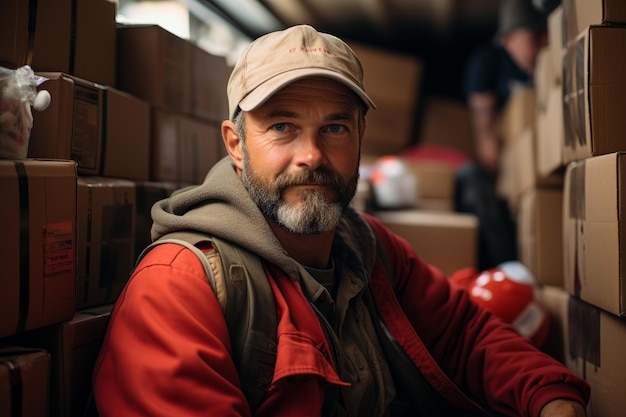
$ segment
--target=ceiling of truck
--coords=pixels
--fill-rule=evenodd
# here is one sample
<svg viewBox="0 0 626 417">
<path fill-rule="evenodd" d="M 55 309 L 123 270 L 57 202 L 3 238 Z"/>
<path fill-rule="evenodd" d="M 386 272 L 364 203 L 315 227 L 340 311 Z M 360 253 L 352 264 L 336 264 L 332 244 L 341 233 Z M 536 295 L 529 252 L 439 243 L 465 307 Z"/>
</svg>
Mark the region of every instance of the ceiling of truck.
<svg viewBox="0 0 626 417">
<path fill-rule="evenodd" d="M 277 0 L 262 0 L 261 2 L 280 20 L 286 24 L 308 23 L 322 30 L 408 52 L 413 53 L 434 53 L 443 52 L 440 48 L 461 47 L 490 35 L 494 30 L 499 0 L 303 0 L 299 1 Z"/>
<path fill-rule="evenodd" d="M 424 62 L 425 74 L 424 85 L 426 93 L 430 88 L 436 93 L 455 95 L 460 93 L 460 78 L 465 59 L 470 51 L 478 44 L 491 38 L 496 28 L 498 0 L 287 0 L 255 0 L 281 27 L 302 23 L 311 24 L 319 30 L 334 34 L 347 40 L 354 40 L 419 57 Z M 242 9 L 237 3 L 245 3 L 239 0 L 212 1 L 213 4 L 220 4 L 232 17 L 234 22 L 251 37 L 256 37 L 266 31 L 260 23 L 260 14 L 237 12 Z"/>
</svg>

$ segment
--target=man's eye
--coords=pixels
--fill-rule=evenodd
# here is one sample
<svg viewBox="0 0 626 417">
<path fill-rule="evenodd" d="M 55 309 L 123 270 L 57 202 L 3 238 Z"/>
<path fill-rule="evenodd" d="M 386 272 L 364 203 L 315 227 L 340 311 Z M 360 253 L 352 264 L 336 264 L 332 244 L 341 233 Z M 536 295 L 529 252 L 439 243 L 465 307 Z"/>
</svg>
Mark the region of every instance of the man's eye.
<svg viewBox="0 0 626 417">
<path fill-rule="evenodd" d="M 329 132 L 334 133 L 340 133 L 344 131 L 345 131 L 345 127 L 343 125 L 333 124 L 334 125 L 329 125 L 327 129 L 328 129 Z"/>
<path fill-rule="evenodd" d="M 289 126 L 285 123 L 278 123 L 273 126 L 274 131 L 283 132 L 287 131 L 288 127 Z"/>
</svg>

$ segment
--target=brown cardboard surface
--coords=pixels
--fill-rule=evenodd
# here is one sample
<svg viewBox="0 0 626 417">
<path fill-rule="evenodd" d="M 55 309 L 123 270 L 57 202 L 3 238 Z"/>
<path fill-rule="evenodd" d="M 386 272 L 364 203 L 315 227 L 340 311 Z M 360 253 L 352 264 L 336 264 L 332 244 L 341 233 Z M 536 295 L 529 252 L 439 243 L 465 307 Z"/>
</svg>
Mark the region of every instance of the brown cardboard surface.
<svg viewBox="0 0 626 417">
<path fill-rule="evenodd" d="M 186 114 L 190 113 L 191 105 L 191 85 L 190 81 L 191 69 L 191 43 L 177 36 L 157 25 L 119 25 L 117 29 L 118 77 L 118 87 L 122 90 L 148 101 L 154 106 L 167 108 Z"/>
<path fill-rule="evenodd" d="M 45 76 L 48 80 L 41 85 L 41 89 L 47 90 L 51 96 L 51 101 L 46 111 L 35 112 L 33 126 L 31 133 L 28 152 L 29 157 L 43 157 L 47 155 L 53 155 L 57 158 L 70 159 L 72 150 L 72 125 L 74 109 L 73 105 L 74 89 L 74 80 L 61 73 L 41 73 L 37 75 Z"/>
<path fill-rule="evenodd" d="M 178 139 L 180 136 L 180 127 L 182 115 L 157 109 L 153 109 L 151 120 L 152 125 L 151 130 L 151 173 L 150 178 L 154 181 L 178 181 L 179 176 L 178 155 Z"/>
<path fill-rule="evenodd" d="M 224 154 L 221 150 L 225 148 L 222 142 L 220 124 L 202 121 L 188 117 L 182 117 L 179 140 L 179 175 L 176 181 L 198 184 L 202 183 L 207 174 L 212 167 Z"/>
<path fill-rule="evenodd" d="M 528 87 L 518 87 L 512 91 L 510 96 L 503 110 L 500 125 L 500 129 L 502 137 L 505 143 L 512 142 L 516 140 L 524 130 L 530 129 L 534 129 L 535 124 L 536 102 L 535 89 Z"/>
<path fill-rule="evenodd" d="M 427 262 L 441 269 L 444 273 L 449 275 L 460 269 L 475 266 L 477 253 L 478 231 L 478 221 L 475 216 L 467 214 L 417 210 L 397 210 L 374 213 L 391 231 L 406 239 L 421 258 Z"/>
<path fill-rule="evenodd" d="M 582 31 L 587 27 L 591 25 L 597 25 L 605 23 L 626 24 L 626 3 L 622 0 L 562 0 L 563 14 L 563 33 L 566 38 L 571 41 Z"/>
<path fill-rule="evenodd" d="M 448 163 L 434 160 L 420 160 L 408 158 L 400 158 L 405 164 L 409 171 L 415 175 L 417 179 L 417 191 L 418 199 L 427 198 L 446 199 L 451 200 L 454 198 L 455 186 L 455 167 Z"/>
<path fill-rule="evenodd" d="M 150 123 L 151 109 L 149 103 L 136 97 L 113 88 L 106 88 L 105 93 L 105 109 L 106 115 L 104 161 L 102 172 L 103 176 L 115 177 L 136 180 L 148 180 L 150 175 Z"/>
<path fill-rule="evenodd" d="M 91 388 L 92 375 L 97 356 L 102 343 L 113 305 L 104 305 L 97 308 L 79 310 L 70 320 L 57 324 L 19 334 L 9 339 L 11 343 L 20 346 L 25 346 L 31 349 L 41 349 L 50 353 L 51 357 L 49 391 L 50 391 L 49 416 L 54 417 L 82 417 L 83 413 Z"/>
<path fill-rule="evenodd" d="M 362 142 L 362 150 L 367 153 L 379 155 L 379 156 L 396 154 L 413 144 L 413 129 L 416 116 L 412 108 L 400 103 L 379 99 L 375 102 L 378 107 L 367 114 L 367 127 L 365 135 Z"/>
<path fill-rule="evenodd" d="M 159 200 L 169 197 L 173 191 L 190 184 L 174 182 L 142 181 L 135 181 L 136 197 L 135 259 L 139 256 L 145 247 L 151 243 L 151 238 L 150 233 L 152 224 L 151 211 L 152 206 Z"/>
<path fill-rule="evenodd" d="M 569 164 L 566 171 L 564 190 L 563 217 L 564 272 L 565 286 L 569 292 L 585 301 L 616 315 L 626 315 L 626 290 L 623 266 L 626 265 L 626 253 L 623 248 L 626 237 L 626 228 L 621 220 L 626 200 L 624 184 L 626 177 L 626 153 L 613 153 L 590 158 Z"/>
<path fill-rule="evenodd" d="M 564 57 L 563 91 L 565 138 L 564 161 L 568 162 L 608 153 L 626 150 L 626 142 L 623 135 L 623 110 L 626 106 L 626 79 L 623 75 L 626 71 L 626 58 L 623 53 L 626 48 L 626 27 L 604 26 L 591 26 L 582 32 L 569 46 Z"/>
<path fill-rule="evenodd" d="M 544 344 L 541 349 L 565 365 L 567 363 L 566 358 L 568 355 L 566 348 L 567 341 L 569 337 L 568 318 L 568 304 L 570 296 L 568 292 L 560 286 L 541 285 L 536 293 L 538 301 L 546 308 L 550 315 L 550 331 Z"/>
<path fill-rule="evenodd" d="M 134 183 L 128 180 L 91 176 L 79 176 L 78 181 L 78 264 L 76 291 L 76 308 L 80 309 L 114 302 L 129 278 L 134 262 L 136 196 Z"/>
<path fill-rule="evenodd" d="M 117 10 L 116 1 L 105 0 L 76 1 L 75 33 L 74 38 L 75 44 L 73 50 L 75 58 L 74 62 L 70 64 L 69 71 L 72 75 L 108 86 L 115 87 L 117 83 L 116 16 Z M 52 71 L 59 70 L 58 68 L 48 68 Z"/>
<path fill-rule="evenodd" d="M 88 175 L 102 175 L 123 178 L 145 180 L 149 178 L 150 165 L 150 106 L 148 102 L 111 87 L 107 87 L 63 73 L 44 73 L 37 73 L 47 79 L 39 88 L 49 91 L 52 99 L 49 107 L 44 111 L 35 113 L 28 155 L 32 157 L 72 159 L 78 163 L 78 173 Z"/>
<path fill-rule="evenodd" d="M 550 55 L 553 62 L 552 67 L 555 76 L 560 84 L 562 81 L 562 62 L 564 47 L 565 49 L 567 39 L 564 38 L 563 33 L 563 6 L 559 5 L 549 14 L 547 22 L 548 32 L 548 46 L 550 51 Z"/>
<path fill-rule="evenodd" d="M 422 61 L 415 57 L 369 46 L 361 43 L 348 41 L 349 44 L 359 58 L 364 68 L 364 86 L 369 96 L 377 106 L 376 110 L 367 113 L 368 124 L 362 147 L 364 153 L 379 155 L 395 154 L 412 144 L 415 126 L 416 113 L 418 109 L 423 69 Z"/>
<path fill-rule="evenodd" d="M 0 56 L 0 61 L 8 63 L 10 67 L 29 65 L 36 71 L 57 71 L 66 73 L 106 85 L 116 86 L 116 49 L 115 30 L 116 3 L 109 0 L 91 0 L 87 2 L 41 0 L 28 2 L 20 0 L 4 0 L 0 9 L 0 51 L 7 51 L 6 56 Z"/>
<path fill-rule="evenodd" d="M 190 80 L 191 100 L 190 113 L 200 118 L 215 122 L 221 123 L 223 119 L 228 119 L 228 104 L 226 92 L 226 88 L 229 76 L 231 71 L 224 57 L 211 54 L 197 46 L 192 44 L 191 47 L 191 73 Z"/>
<path fill-rule="evenodd" d="M 0 258 L 3 270 L 0 285 L 0 337 L 62 321 L 72 317 L 75 310 L 76 232 L 76 164 L 71 161 L 52 161 L 34 160 L 8 161 L 0 160 L 0 187 L 5 202 L 0 209 L 4 243 Z"/>
<path fill-rule="evenodd" d="M 468 107 L 463 101 L 443 97 L 431 96 L 424 99 L 423 109 L 419 125 L 417 142 L 420 144 L 429 144 L 441 146 L 447 146 L 460 152 L 471 158 L 475 156 L 475 148 Z"/>
<path fill-rule="evenodd" d="M 35 158 L 57 158 L 70 159 L 77 162 L 79 173 L 96 175 L 101 171 L 102 147 L 102 112 L 104 96 L 102 87 L 91 82 L 62 73 L 44 73 L 38 74 L 48 79 L 38 88 L 48 90 L 51 96 L 50 106 L 44 111 L 35 113 L 29 146 L 28 156 Z"/>
<path fill-rule="evenodd" d="M 512 214 L 518 213 L 520 200 L 522 194 L 536 185 L 536 170 L 535 166 L 536 162 L 535 151 L 535 134 L 533 128 L 526 128 L 514 139 L 505 143 L 501 157 L 501 167 L 498 176 L 496 186 L 497 193 L 506 199 Z"/>
<path fill-rule="evenodd" d="M 202 182 L 210 169 L 219 159 L 226 155 L 226 151 L 222 141 L 220 124 L 202 120 L 179 113 L 157 109 L 152 110 L 152 132 L 151 147 L 152 151 L 151 174 L 151 181 L 171 181 L 197 184 Z"/>
<path fill-rule="evenodd" d="M 49 353 L 39 350 L 3 345 L 0 349 L 0 415 L 5 416 L 35 417 L 48 416 L 48 401 L 49 395 L 48 391 L 50 358 Z M 21 398 L 21 403 L 15 404 L 12 400 Z"/>
<path fill-rule="evenodd" d="M 536 100 L 536 110 L 538 114 L 546 110 L 545 109 L 549 93 L 554 87 L 559 85 L 558 79 L 555 75 L 556 72 L 553 68 L 553 63 L 549 46 L 544 46 L 539 52 L 537 56 L 534 74 L 534 85 Z"/>
<path fill-rule="evenodd" d="M 520 208 L 517 220 L 520 260 L 533 274 L 538 284 L 563 287 L 563 256 L 562 209 L 563 193 L 560 188 L 551 189 L 547 188 L 533 188 L 521 195 Z"/>
<path fill-rule="evenodd" d="M 622 417 L 626 406 L 626 361 L 624 361 L 624 351 L 626 351 L 626 321 L 607 312 L 574 298 L 570 296 L 568 304 L 568 330 L 566 342 L 567 366 L 579 375 L 588 381 L 591 387 L 591 395 L 589 404 L 587 408 L 587 415 L 591 417 L 599 416 L 604 417 Z"/>
<path fill-rule="evenodd" d="M 564 129 L 562 95 L 562 84 L 552 86 L 546 97 L 545 107 L 537 112 L 536 129 L 536 167 L 538 179 L 543 180 L 553 179 L 556 175 L 562 179 L 563 173 L 565 168 L 563 152 L 564 148 Z"/>
<path fill-rule="evenodd" d="M 25 62 L 29 39 L 27 30 L 22 29 L 28 28 L 29 8 L 29 3 L 17 0 L 4 0 L 0 5 L 0 65 L 9 68 L 15 68 L 19 67 L 21 63 Z"/>
</svg>

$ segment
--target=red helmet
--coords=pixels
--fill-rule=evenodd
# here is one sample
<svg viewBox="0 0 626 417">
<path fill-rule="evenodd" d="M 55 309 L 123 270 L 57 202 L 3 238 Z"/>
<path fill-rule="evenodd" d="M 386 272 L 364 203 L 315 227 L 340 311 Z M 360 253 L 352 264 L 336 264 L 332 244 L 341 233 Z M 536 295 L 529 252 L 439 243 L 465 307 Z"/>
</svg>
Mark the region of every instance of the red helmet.
<svg viewBox="0 0 626 417">
<path fill-rule="evenodd" d="M 471 270 L 462 270 L 454 274 L 451 278 L 466 288 L 474 301 L 512 325 L 523 336 L 530 338 L 535 346 L 540 347 L 545 341 L 548 335 L 550 320 L 549 312 L 539 303 L 536 293 L 537 288 L 535 279 L 531 272 L 522 264 L 516 261 L 502 263 L 494 268 L 478 273 L 471 274 Z"/>
</svg>

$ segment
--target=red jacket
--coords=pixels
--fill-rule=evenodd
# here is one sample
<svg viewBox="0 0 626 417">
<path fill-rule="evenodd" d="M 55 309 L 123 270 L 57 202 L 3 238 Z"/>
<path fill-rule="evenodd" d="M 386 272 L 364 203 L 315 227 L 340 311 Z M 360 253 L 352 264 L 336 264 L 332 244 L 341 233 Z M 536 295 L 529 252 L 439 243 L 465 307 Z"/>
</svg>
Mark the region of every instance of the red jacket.
<svg viewBox="0 0 626 417">
<path fill-rule="evenodd" d="M 251 412 L 239 387 L 238 375 L 231 359 L 228 331 L 222 313 L 199 260 L 192 252 L 178 245 L 164 244 L 155 248 L 142 259 L 112 312 L 110 323 L 94 374 L 95 399 L 101 417 L 118 416 L 250 416 Z M 541 408 L 551 399 L 566 398 L 586 403 L 589 395 L 589 386 L 552 358 L 536 350 L 531 343 L 519 337 L 515 331 L 472 303 L 466 293 L 436 269 L 429 266 L 418 258 L 407 242 L 393 235 L 373 219 L 373 224 L 386 248 L 395 272 L 394 289 L 390 284 L 381 261 L 377 260 L 370 284 L 380 314 L 396 338 L 433 387 L 450 403 L 473 410 L 479 409 L 467 395 L 502 413 L 538 417 Z M 324 332 L 297 282 L 272 265 L 265 265 L 266 274 L 274 293 L 276 301 L 278 351 L 273 381 L 267 396 L 255 412 L 255 416 L 319 416 L 323 404 L 324 382 L 344 384 L 327 358 L 332 356 Z"/>
</svg>

